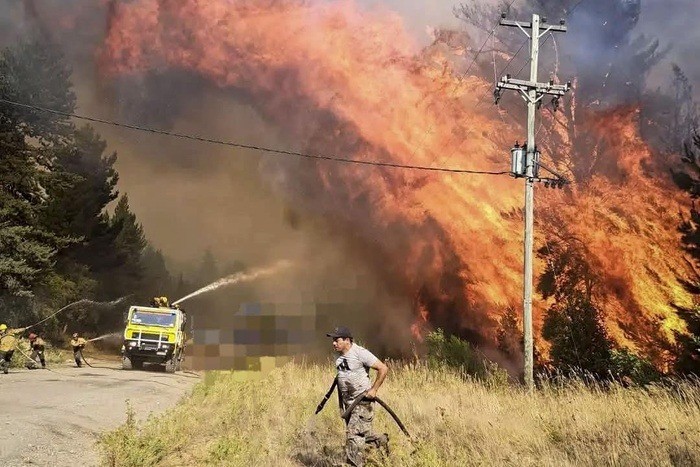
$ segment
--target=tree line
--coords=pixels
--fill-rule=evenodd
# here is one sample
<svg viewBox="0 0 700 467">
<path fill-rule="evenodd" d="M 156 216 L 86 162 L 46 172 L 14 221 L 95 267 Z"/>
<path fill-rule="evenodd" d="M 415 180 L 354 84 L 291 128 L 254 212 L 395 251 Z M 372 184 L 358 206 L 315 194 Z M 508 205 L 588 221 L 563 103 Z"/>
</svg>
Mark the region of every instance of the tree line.
<svg viewBox="0 0 700 467">
<path fill-rule="evenodd" d="M 36 322 L 69 303 L 84 298 L 100 301 L 110 301 L 130 294 L 130 301 L 138 303 L 156 295 L 171 294 L 188 289 L 181 276 L 176 278 L 169 273 L 162 253 L 150 245 L 136 216 L 130 209 L 128 196 L 117 191 L 118 174 L 115 168 L 117 154 L 107 152 L 107 143 L 91 125 L 78 126 L 67 117 L 0 103 L 0 320 L 11 326 L 24 326 Z M 63 113 L 72 113 L 76 107 L 76 97 L 71 80 L 71 71 L 54 45 L 38 41 L 23 41 L 0 52 L 0 98 L 57 110 Z M 85 306 L 67 310 L 65 316 L 47 322 L 43 330 L 58 336 L 63 330 L 59 323 L 83 332 L 112 330 L 122 323 L 124 303 L 112 308 Z"/>
</svg>

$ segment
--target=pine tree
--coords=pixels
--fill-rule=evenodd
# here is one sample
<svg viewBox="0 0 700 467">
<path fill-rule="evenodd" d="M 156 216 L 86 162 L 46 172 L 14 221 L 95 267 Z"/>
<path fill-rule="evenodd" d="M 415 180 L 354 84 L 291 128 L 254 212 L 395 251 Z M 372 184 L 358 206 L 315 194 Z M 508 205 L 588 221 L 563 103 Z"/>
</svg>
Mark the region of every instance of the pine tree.
<svg viewBox="0 0 700 467">
<path fill-rule="evenodd" d="M 47 282 L 53 287 L 40 291 L 48 308 L 54 309 L 74 300 L 94 297 L 99 285 L 93 274 L 102 270 L 101 262 L 106 254 L 112 250 L 108 216 L 105 211 L 107 204 L 116 198 L 116 183 L 118 177 L 113 165 L 116 160 L 116 153 L 105 157 L 106 142 L 88 125 L 74 131 L 71 139 L 56 151 L 52 167 L 52 176 L 46 185 L 47 199 L 41 215 L 41 223 L 53 232 L 75 238 L 77 242 L 59 252 L 56 257 L 55 271 L 58 276 Z M 76 312 L 69 317 L 78 320 L 93 319 Z"/>
<path fill-rule="evenodd" d="M 556 303 L 547 310 L 543 325 L 542 336 L 550 342 L 551 346 L 550 356 L 554 365 L 558 368 L 565 370 L 582 370 L 590 372 L 599 377 L 606 377 L 609 369 L 612 345 L 602 321 L 600 310 L 582 293 L 578 291 Z"/>
<path fill-rule="evenodd" d="M 131 210 L 126 196 L 120 198 L 111 217 L 105 208 L 119 196 L 116 187 L 118 175 L 114 167 L 117 155 L 106 153 L 107 144 L 91 126 L 76 128 L 69 119 L 61 115 L 0 103 L 0 318 L 16 325 L 25 324 L 79 298 L 112 299 L 153 289 L 168 293 L 171 281 L 162 254 L 152 249 L 148 250 L 143 230 Z M 54 47 L 40 42 L 24 42 L 0 52 L 0 98 L 69 113 L 74 112 L 76 101 L 70 80 L 70 70 Z M 104 313 L 92 307 L 71 310 L 62 317 L 79 321 L 84 329 L 112 328 L 122 320 L 119 313 Z M 47 322 L 48 328 L 58 322 Z"/>
<path fill-rule="evenodd" d="M 538 255 L 546 260 L 547 265 L 537 284 L 537 289 L 545 299 L 554 298 L 554 303 L 546 312 L 543 323 L 542 335 L 551 345 L 550 356 L 555 367 L 564 370 L 584 370 L 601 377 L 607 376 L 613 346 L 605 328 L 601 311 L 594 303 L 594 290 L 597 285 L 597 279 L 586 262 L 585 253 L 578 248 L 560 241 L 548 241 L 546 246 L 538 250 Z"/>
<path fill-rule="evenodd" d="M 143 275 L 141 292 L 140 297 L 144 300 L 154 296 L 169 296 L 173 301 L 178 297 L 170 297 L 173 292 L 175 292 L 172 279 L 166 266 L 165 259 L 161 251 L 154 248 L 149 244 L 142 253 L 141 263 L 143 270 Z"/>
<path fill-rule="evenodd" d="M 105 253 L 99 263 L 99 270 L 95 272 L 100 283 L 98 297 L 102 299 L 112 299 L 131 294 L 138 294 L 141 289 L 144 275 L 144 269 L 141 262 L 142 254 L 147 244 L 142 227 L 138 222 L 135 215 L 131 212 L 127 195 L 122 195 L 118 201 L 113 214 L 109 219 L 109 226 L 108 233 L 104 238 L 110 242 L 105 246 Z"/>
<path fill-rule="evenodd" d="M 71 238 L 59 235 L 46 228 L 41 221 L 41 212 L 46 202 L 45 186 L 49 184 L 54 152 L 71 133 L 72 125 L 65 117 L 30 110 L 0 103 L 0 204 L 0 295 L 32 297 L 34 287 L 49 276 L 53 269 L 57 252 L 71 243 Z M 75 97 L 70 88 L 69 71 L 54 48 L 37 42 L 19 44 L 16 48 L 6 49 L 0 54 L 0 97 L 70 112 L 75 108 Z"/>
</svg>

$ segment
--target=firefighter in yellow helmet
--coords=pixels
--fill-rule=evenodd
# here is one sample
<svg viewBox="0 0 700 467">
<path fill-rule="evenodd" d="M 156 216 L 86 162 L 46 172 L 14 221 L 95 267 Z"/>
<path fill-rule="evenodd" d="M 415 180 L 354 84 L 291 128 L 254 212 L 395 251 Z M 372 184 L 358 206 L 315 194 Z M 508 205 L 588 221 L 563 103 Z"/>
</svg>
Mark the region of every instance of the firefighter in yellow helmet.
<svg viewBox="0 0 700 467">
<path fill-rule="evenodd" d="M 17 339 L 16 335 L 24 331 L 27 328 L 8 329 L 7 325 L 3 323 L 4 324 L 0 324 L 0 367 L 5 375 L 8 373 L 9 368 L 12 357 L 17 344 Z"/>
<path fill-rule="evenodd" d="M 72 336 L 70 343 L 73 349 L 74 357 L 77 367 L 82 367 L 82 350 L 87 342 L 87 341 L 76 332 Z"/>
<path fill-rule="evenodd" d="M 163 296 L 161 296 L 160 299 L 160 303 L 161 307 L 169 308 L 169 302 L 167 297 Z"/>
</svg>

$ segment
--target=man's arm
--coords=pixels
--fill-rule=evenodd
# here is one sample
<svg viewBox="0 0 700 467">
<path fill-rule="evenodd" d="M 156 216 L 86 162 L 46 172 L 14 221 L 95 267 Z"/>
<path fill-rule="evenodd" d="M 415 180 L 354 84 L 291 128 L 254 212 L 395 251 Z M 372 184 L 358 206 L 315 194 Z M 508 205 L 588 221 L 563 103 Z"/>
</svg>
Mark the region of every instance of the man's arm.
<svg viewBox="0 0 700 467">
<path fill-rule="evenodd" d="M 378 371 L 378 373 L 374 383 L 371 389 L 366 393 L 365 397 L 372 399 L 376 397 L 377 392 L 379 388 L 383 383 L 385 379 L 388 372 L 388 366 L 381 361 L 382 360 L 378 360 L 370 367 Z"/>
</svg>

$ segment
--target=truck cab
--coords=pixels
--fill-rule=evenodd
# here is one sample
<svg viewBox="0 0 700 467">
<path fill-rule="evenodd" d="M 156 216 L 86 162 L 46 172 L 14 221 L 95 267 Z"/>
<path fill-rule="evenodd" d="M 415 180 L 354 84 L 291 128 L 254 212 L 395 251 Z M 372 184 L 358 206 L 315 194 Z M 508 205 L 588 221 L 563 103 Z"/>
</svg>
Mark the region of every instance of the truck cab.
<svg viewBox="0 0 700 467">
<path fill-rule="evenodd" d="M 181 362 L 184 357 L 185 330 L 186 314 L 180 309 L 161 306 L 159 307 L 131 306 L 128 311 L 124 333 L 124 343 L 122 347 L 122 368 L 128 370 L 142 368 L 144 363 L 164 365 L 166 372 L 171 373 L 181 370 Z"/>
</svg>

